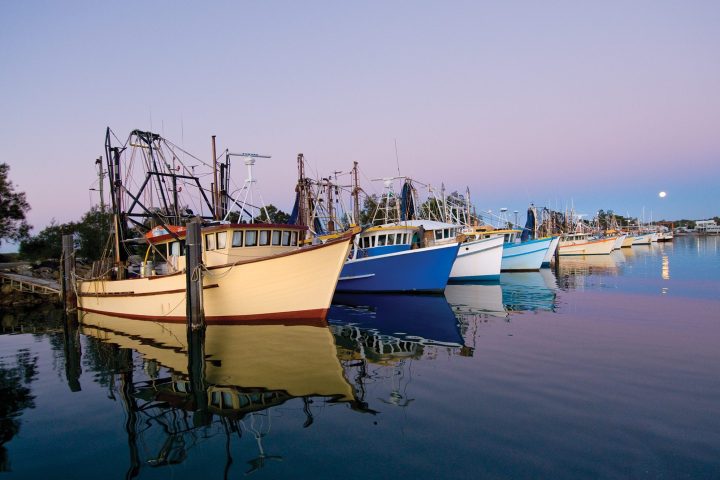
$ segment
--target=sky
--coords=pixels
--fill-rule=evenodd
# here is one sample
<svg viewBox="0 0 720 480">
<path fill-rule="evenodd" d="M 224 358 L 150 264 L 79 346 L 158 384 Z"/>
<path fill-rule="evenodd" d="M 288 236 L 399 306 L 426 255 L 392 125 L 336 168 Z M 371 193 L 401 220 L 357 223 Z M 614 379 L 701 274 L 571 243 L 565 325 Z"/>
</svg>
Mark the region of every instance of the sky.
<svg viewBox="0 0 720 480">
<path fill-rule="evenodd" d="M 210 136 L 217 135 L 218 150 L 249 151 L 273 156 L 258 163 L 255 172 L 264 200 L 290 211 L 299 152 L 321 176 L 360 163 L 362 185 L 368 192 L 381 192 L 382 184 L 371 179 L 400 174 L 462 192 L 469 186 L 476 209 L 498 211 L 501 207 L 524 212 L 530 202 L 592 215 L 599 209 L 654 219 L 707 218 L 720 213 L 720 1 L 467 1 L 390 1 L 340 2 L 323 1 L 141 2 L 27 2 L 2 2 L 0 15 L 0 161 L 10 164 L 10 178 L 31 204 L 29 219 L 36 233 L 51 221 L 74 221 L 98 201 L 95 159 L 104 152 L 104 131 L 108 125 L 123 139 L 135 128 L 156 131 L 200 158 L 211 159 Z M 241 180 L 245 173 L 237 168 L 232 177 Z"/>
</svg>

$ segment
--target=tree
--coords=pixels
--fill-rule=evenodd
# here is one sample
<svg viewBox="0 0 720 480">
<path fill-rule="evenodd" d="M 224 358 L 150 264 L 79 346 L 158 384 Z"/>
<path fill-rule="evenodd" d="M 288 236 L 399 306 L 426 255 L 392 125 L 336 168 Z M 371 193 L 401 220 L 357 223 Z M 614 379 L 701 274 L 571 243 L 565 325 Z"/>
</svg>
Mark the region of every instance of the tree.
<svg viewBox="0 0 720 480">
<path fill-rule="evenodd" d="M 0 244 L 4 240 L 18 241 L 28 237 L 31 226 L 26 221 L 26 214 L 30 207 L 26 200 L 25 192 L 14 192 L 14 186 L 8 177 L 9 165 L 2 163 L 0 166 Z"/>
<path fill-rule="evenodd" d="M 62 235 L 74 234 L 79 242 L 78 256 L 83 259 L 96 260 L 102 256 L 109 234 L 109 230 L 112 223 L 112 215 L 108 212 L 103 212 L 97 207 L 93 207 L 84 214 L 79 222 L 71 222 L 59 224 L 52 220 L 50 225 L 38 233 L 38 235 L 27 238 L 21 241 L 19 251 L 21 257 L 31 260 L 59 259 L 62 252 Z"/>
<path fill-rule="evenodd" d="M 373 217 L 378 206 L 379 200 L 378 196 L 376 194 L 368 195 L 364 198 L 362 209 L 360 213 L 360 225 L 368 225 L 372 223 Z"/>
<path fill-rule="evenodd" d="M 259 215 L 253 219 L 253 223 L 263 223 L 284 224 L 288 222 L 290 218 L 290 215 L 271 204 L 268 204 L 265 209 L 260 209 L 260 215 Z"/>
</svg>

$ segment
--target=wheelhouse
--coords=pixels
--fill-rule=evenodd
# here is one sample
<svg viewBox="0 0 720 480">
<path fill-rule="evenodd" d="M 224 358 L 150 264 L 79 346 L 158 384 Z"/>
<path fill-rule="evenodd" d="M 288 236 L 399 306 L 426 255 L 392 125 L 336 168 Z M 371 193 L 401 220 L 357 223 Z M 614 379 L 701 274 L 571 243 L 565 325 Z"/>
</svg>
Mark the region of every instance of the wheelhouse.
<svg viewBox="0 0 720 480">
<path fill-rule="evenodd" d="M 262 224 L 222 224 L 202 228 L 203 263 L 209 267 L 270 256 L 297 249 L 305 227 L 290 225 Z M 149 245 L 141 271 L 141 276 L 169 274 L 181 271 L 185 268 L 185 239 L 186 231 L 184 227 L 170 227 L 172 234 L 162 227 L 155 227 L 145 236 Z"/>
</svg>

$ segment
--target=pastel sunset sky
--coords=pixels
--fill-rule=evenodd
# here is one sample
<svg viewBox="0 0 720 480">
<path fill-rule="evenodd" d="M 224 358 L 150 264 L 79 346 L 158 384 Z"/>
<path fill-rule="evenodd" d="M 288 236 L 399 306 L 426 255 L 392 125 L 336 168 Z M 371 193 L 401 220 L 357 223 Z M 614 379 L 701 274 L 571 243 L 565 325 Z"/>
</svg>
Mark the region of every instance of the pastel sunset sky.
<svg viewBox="0 0 720 480">
<path fill-rule="evenodd" d="M 27 195 L 32 208 L 29 219 L 36 233 L 54 218 L 61 222 L 78 219 L 97 199 L 94 160 L 102 154 L 106 125 L 123 138 L 134 128 L 156 131 L 199 157 L 210 159 L 210 137 L 217 134 L 218 148 L 273 155 L 255 170 L 266 202 L 291 210 L 298 152 L 303 152 L 314 169 L 324 175 L 360 162 L 364 188 L 380 193 L 381 185 L 366 179 L 396 174 L 395 141 L 402 174 L 454 190 L 471 189 L 474 204 L 481 210 L 507 208 L 523 212 L 530 202 L 563 209 L 573 203 L 577 211 L 592 214 L 600 209 L 659 218 L 705 218 L 720 214 L 720 7 L 719 1 L 433 1 L 320 2 L 312 1 L 152 2 L 4 2 L 0 10 L 0 162 L 9 163 L 11 179 Z M 240 182 L 245 173 L 239 167 L 232 175 Z"/>
</svg>

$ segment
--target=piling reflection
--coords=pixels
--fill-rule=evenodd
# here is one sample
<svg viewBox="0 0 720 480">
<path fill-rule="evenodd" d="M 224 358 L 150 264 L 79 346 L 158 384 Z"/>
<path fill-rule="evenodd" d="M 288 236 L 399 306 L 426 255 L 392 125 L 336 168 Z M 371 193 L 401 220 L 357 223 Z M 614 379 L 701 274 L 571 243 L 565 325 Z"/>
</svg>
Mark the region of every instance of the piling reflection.
<svg viewBox="0 0 720 480">
<path fill-rule="evenodd" d="M 134 321 L 96 314 L 87 314 L 82 318 L 81 333 L 109 347 L 104 356 L 113 362 L 115 375 L 109 390 L 120 397 L 127 415 L 126 427 L 130 457 L 129 478 L 136 477 L 143 466 L 155 467 L 180 463 L 188 457 L 191 447 L 209 436 L 223 435 L 227 437 L 226 476 L 232 463 L 230 439 L 247 435 L 255 439 L 258 455 L 248 460 L 248 473 L 262 467 L 266 462 L 283 458 L 265 452 L 262 442 L 273 420 L 273 408 L 295 399 L 301 399 L 306 428 L 314 422 L 313 410 L 330 403 L 344 403 L 356 410 L 363 410 L 352 387 L 346 379 L 337 355 L 333 336 L 324 321 L 299 325 L 209 325 L 202 336 L 188 337 L 185 325 L 146 321 Z M 139 353 L 143 364 L 142 379 L 133 368 L 133 352 Z M 199 363 L 194 361 L 201 352 Z M 137 445 L 145 446 L 141 452 Z"/>
</svg>

